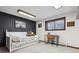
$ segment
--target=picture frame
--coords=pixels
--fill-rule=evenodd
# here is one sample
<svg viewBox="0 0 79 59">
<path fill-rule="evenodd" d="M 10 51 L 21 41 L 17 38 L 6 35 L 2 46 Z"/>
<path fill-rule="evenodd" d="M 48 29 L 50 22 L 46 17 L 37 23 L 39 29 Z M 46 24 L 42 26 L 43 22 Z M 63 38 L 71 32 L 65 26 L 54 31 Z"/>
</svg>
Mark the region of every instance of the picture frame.
<svg viewBox="0 0 79 59">
<path fill-rule="evenodd" d="M 15 21 L 15 28 L 19 29 L 23 29 L 26 28 L 26 23 L 22 21 L 16 20 Z"/>
<path fill-rule="evenodd" d="M 71 27 L 75 26 L 75 21 L 69 21 L 71 22 L 67 22 L 67 27 Z"/>
<path fill-rule="evenodd" d="M 42 27 L 42 23 L 39 23 L 38 26 L 38 28 L 41 28 Z"/>
</svg>

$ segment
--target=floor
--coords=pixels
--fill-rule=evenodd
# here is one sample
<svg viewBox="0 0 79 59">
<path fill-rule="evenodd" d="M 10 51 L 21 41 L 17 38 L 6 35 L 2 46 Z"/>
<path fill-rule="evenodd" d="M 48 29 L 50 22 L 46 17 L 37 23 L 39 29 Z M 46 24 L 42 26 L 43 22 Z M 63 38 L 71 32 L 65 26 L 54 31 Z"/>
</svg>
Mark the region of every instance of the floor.
<svg viewBox="0 0 79 59">
<path fill-rule="evenodd" d="M 37 43 L 31 46 L 20 49 L 13 52 L 11 53 L 79 53 L 79 49 L 69 48 L 71 47 L 58 46 L 58 47 L 55 45 L 48 44 L 42 43 Z M 8 52 L 6 48 L 5 47 L 1 47 L 3 48 L 0 48 L 0 53 L 7 53 Z"/>
</svg>

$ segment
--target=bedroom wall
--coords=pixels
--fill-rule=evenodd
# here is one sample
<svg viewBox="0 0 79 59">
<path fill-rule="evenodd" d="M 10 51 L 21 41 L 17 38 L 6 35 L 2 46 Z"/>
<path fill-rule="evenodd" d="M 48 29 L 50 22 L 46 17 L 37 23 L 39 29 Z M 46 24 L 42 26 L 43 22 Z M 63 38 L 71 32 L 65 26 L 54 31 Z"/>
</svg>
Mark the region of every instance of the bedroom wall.
<svg viewBox="0 0 79 59">
<path fill-rule="evenodd" d="M 5 44 L 5 34 L 6 28 L 8 31 L 17 32 L 25 32 L 32 31 L 36 33 L 36 22 L 34 21 L 30 21 L 32 20 L 22 18 L 5 13 L 1 12 L 0 13 L 0 46 L 4 46 Z M 25 22 L 26 24 L 26 28 L 24 29 L 19 29 L 15 28 L 14 24 L 15 20 L 19 20 Z"/>
<path fill-rule="evenodd" d="M 37 32 L 40 38 L 40 40 L 43 40 L 44 42 L 45 35 L 49 32 L 54 35 L 59 35 L 59 43 L 61 44 L 68 45 L 76 47 L 79 47 L 79 19 L 76 19 L 76 12 L 68 12 L 70 13 L 66 13 L 59 15 L 54 16 L 49 18 L 45 20 L 39 21 L 37 23 Z M 65 15 L 66 19 L 66 30 L 58 31 L 45 31 L 45 21 L 48 20 L 59 18 L 64 17 Z M 73 27 L 67 27 L 67 22 L 69 21 L 75 21 L 75 26 Z M 38 24 L 41 23 L 42 23 L 42 27 L 40 28 L 38 28 Z"/>
</svg>

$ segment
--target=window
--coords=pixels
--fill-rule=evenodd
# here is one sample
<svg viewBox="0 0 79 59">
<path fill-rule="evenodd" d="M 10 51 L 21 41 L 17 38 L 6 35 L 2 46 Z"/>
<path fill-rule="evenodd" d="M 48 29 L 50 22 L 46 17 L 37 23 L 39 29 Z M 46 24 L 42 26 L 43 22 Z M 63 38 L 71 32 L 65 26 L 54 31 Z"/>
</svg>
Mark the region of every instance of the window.
<svg viewBox="0 0 79 59">
<path fill-rule="evenodd" d="M 65 17 L 61 17 L 63 18 L 53 19 L 55 20 L 50 20 L 45 22 L 45 29 L 46 31 L 57 30 L 65 30 Z"/>
<path fill-rule="evenodd" d="M 54 22 L 48 22 L 47 24 L 48 30 L 53 30 L 54 28 Z"/>
</svg>

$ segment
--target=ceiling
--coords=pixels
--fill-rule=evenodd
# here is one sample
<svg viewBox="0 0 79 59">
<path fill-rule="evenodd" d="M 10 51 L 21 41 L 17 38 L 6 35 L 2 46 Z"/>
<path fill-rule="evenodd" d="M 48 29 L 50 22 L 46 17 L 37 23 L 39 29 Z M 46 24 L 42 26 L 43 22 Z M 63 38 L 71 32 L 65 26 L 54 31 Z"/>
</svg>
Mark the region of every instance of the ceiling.
<svg viewBox="0 0 79 59">
<path fill-rule="evenodd" d="M 25 18 L 36 21 L 45 19 L 46 18 L 50 18 L 48 17 L 53 16 L 65 13 L 72 12 L 77 10 L 77 7 L 75 6 L 64 6 L 58 9 L 57 9 L 52 6 L 0 6 L 0 11 L 8 13 L 14 15 Z M 37 16 L 35 17 L 37 18 L 31 18 L 27 16 L 19 14 L 17 12 L 18 9 L 20 9 L 30 13 Z"/>
</svg>

